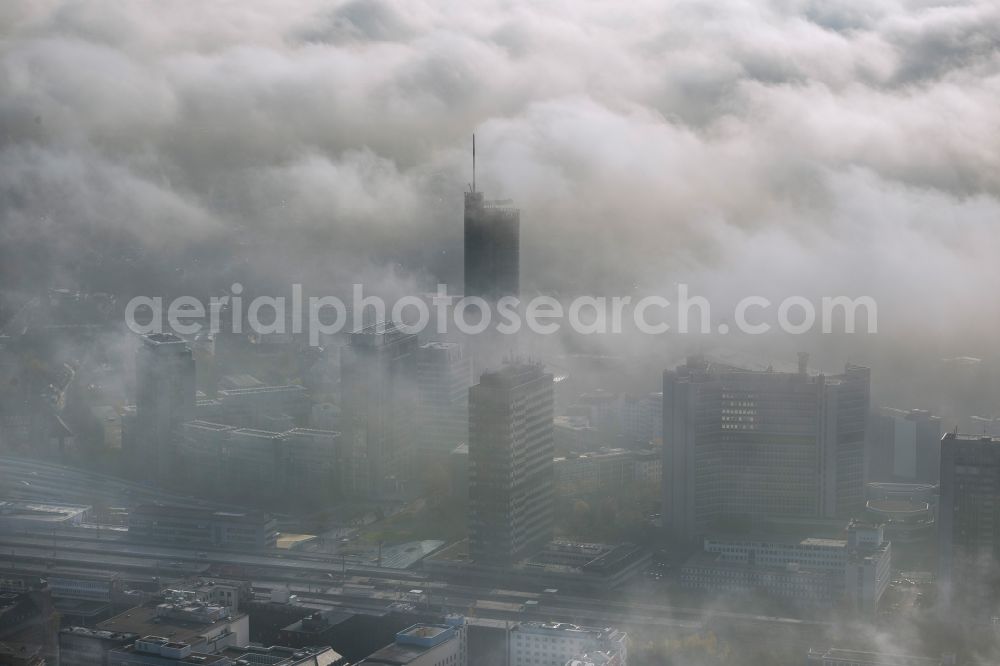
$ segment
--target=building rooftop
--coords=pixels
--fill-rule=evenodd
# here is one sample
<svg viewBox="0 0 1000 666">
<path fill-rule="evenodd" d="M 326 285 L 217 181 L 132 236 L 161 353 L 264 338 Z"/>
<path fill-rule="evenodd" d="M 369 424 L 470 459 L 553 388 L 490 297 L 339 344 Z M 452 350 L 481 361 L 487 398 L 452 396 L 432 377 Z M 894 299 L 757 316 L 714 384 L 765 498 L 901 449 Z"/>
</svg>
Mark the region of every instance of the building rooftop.
<svg viewBox="0 0 1000 666">
<path fill-rule="evenodd" d="M 125 632 L 119 632 L 87 627 L 74 626 L 65 628 L 60 631 L 61 634 L 70 634 L 85 637 L 125 642 L 133 641 L 139 638 L 137 634 Z"/>
<path fill-rule="evenodd" d="M 821 660 L 844 661 L 854 664 L 876 666 L 940 666 L 943 662 L 942 658 L 923 657 L 840 649 L 836 648 L 824 649 L 810 648 L 809 653 L 809 660 Z"/>
<path fill-rule="evenodd" d="M 229 664 L 229 659 L 224 655 L 193 652 L 188 644 L 176 641 L 170 641 L 164 638 L 156 636 L 144 636 L 132 644 L 114 649 L 111 653 L 140 655 L 147 654 L 157 656 L 162 659 L 168 659 L 179 665 L 189 665 L 210 666 L 214 664 Z M 109 661 L 113 663 L 114 659 L 109 657 Z"/>
<path fill-rule="evenodd" d="M 625 639 L 627 635 L 624 631 L 615 628 L 605 627 L 601 628 L 595 627 L 584 627 L 569 623 L 557 622 L 522 622 L 512 627 L 510 631 L 537 634 L 563 634 L 586 635 L 598 640 L 617 642 Z"/>
<path fill-rule="evenodd" d="M 222 650 L 220 655 L 231 660 L 233 664 L 245 664 L 257 666 L 292 666 L 304 663 L 316 666 L 326 666 L 337 663 L 342 659 L 341 655 L 328 646 L 294 648 L 283 646 L 272 646 L 268 647 L 256 646 L 229 646 Z"/>
<path fill-rule="evenodd" d="M 8 518 L 46 522 L 61 522 L 75 518 L 91 510 L 90 506 L 81 505 L 46 503 L 26 501 L 0 501 L 0 518 Z"/>
<path fill-rule="evenodd" d="M 181 338 L 171 333 L 154 333 L 142 337 L 144 348 L 152 350 L 161 351 L 184 352 L 189 351 L 187 343 Z"/>
<path fill-rule="evenodd" d="M 381 664 L 395 666 L 409 664 L 416 660 L 430 650 L 442 644 L 457 635 L 454 627 L 446 625 L 415 624 L 397 633 L 395 642 L 373 653 L 359 664 Z"/>
<path fill-rule="evenodd" d="M 98 629 L 114 632 L 138 634 L 142 636 L 160 636 L 176 642 L 190 642 L 205 633 L 242 618 L 245 614 L 240 613 L 221 618 L 213 622 L 179 619 L 175 616 L 164 617 L 156 602 L 134 608 L 95 625 Z"/>
<path fill-rule="evenodd" d="M 254 510 L 242 511 L 221 511 L 204 508 L 154 504 L 145 504 L 136 507 L 132 510 L 133 514 L 186 519 L 209 518 L 257 524 L 266 522 L 271 519 L 270 515 L 263 512 Z"/>
</svg>

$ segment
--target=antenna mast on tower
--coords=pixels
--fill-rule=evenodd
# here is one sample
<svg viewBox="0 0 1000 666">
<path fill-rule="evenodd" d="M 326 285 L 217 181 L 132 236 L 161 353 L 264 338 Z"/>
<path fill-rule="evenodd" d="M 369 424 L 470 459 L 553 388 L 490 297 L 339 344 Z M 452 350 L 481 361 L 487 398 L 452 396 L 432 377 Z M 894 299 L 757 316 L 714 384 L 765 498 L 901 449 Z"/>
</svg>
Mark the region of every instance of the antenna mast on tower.
<svg viewBox="0 0 1000 666">
<path fill-rule="evenodd" d="M 472 139 L 472 178 L 473 176 L 472 184 L 472 191 L 475 192 L 476 190 L 476 160 L 475 139 L 475 135 L 473 132 Z"/>
</svg>

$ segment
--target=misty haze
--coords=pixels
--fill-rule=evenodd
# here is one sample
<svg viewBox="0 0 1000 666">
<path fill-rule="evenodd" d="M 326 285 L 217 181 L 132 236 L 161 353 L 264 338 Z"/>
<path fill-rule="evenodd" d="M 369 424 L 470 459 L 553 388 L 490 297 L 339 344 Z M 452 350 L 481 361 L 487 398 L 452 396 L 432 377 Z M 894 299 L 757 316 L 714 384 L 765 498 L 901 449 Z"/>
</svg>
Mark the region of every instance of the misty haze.
<svg viewBox="0 0 1000 666">
<path fill-rule="evenodd" d="M 972 666 L 1000 664 L 1000 146 L 1000 6 L 993 0 L 730 0 L 548 2 L 339 0 L 217 2 L 106 0 L 5 0 L 0 5 L 0 664 L 22 666 Z"/>
</svg>

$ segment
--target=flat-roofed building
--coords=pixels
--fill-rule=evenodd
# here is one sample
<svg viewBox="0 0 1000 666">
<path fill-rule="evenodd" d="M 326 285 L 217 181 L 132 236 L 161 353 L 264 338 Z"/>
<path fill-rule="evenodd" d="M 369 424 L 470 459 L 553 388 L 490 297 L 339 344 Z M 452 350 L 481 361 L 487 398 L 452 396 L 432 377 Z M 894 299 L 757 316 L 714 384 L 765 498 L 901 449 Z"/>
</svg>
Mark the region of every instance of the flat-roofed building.
<svg viewBox="0 0 1000 666">
<path fill-rule="evenodd" d="M 703 551 L 686 562 L 681 569 L 680 580 L 682 587 L 717 594 L 744 594 L 757 592 L 801 606 L 829 607 L 845 603 L 859 612 L 874 613 L 891 580 L 891 546 L 884 538 L 883 526 L 852 523 L 848 528 L 847 539 L 803 538 L 780 535 L 736 537 L 705 537 Z"/>
<path fill-rule="evenodd" d="M 244 613 L 232 613 L 224 607 L 201 603 L 174 602 L 167 599 L 159 599 L 128 610 L 98 624 L 96 628 L 110 632 L 162 637 L 169 642 L 187 644 L 193 652 L 216 653 L 228 646 L 249 645 L 249 616 Z"/>
<path fill-rule="evenodd" d="M 611 628 L 599 628 L 583 627 L 567 623 L 548 622 L 528 622 L 515 625 L 510 630 L 508 636 L 508 666 L 566 666 L 567 662 L 584 654 L 603 651 L 616 654 L 619 666 L 628 666 L 628 635 L 623 631 Z"/>
<path fill-rule="evenodd" d="M 108 652 L 108 666 L 228 666 L 232 663 L 230 659 L 222 655 L 198 652 L 189 644 L 183 642 L 170 640 L 164 637 L 151 635 L 140 638 L 130 645 L 114 648 Z"/>
<path fill-rule="evenodd" d="M 59 636 L 59 666 L 108 666 L 108 652 L 113 649 L 129 645 L 139 638 L 137 634 L 129 633 L 115 632 L 85 627 L 73 626 L 61 630 Z"/>
<path fill-rule="evenodd" d="M 268 514 L 260 511 L 219 511 L 201 508 L 148 504 L 135 507 L 129 514 L 129 538 L 141 541 L 197 547 L 214 547 L 251 550 L 273 548 L 277 540 L 277 527 L 275 519 Z"/>
<path fill-rule="evenodd" d="M 445 624 L 415 624 L 397 633 L 393 643 L 378 650 L 359 662 L 357 666 L 468 666 L 466 627 L 464 618 L 450 616 Z"/>
<path fill-rule="evenodd" d="M 931 657 L 925 657 L 835 648 L 827 648 L 823 649 L 811 648 L 807 656 L 807 666 L 954 666 L 955 660 L 954 656 Z"/>
</svg>

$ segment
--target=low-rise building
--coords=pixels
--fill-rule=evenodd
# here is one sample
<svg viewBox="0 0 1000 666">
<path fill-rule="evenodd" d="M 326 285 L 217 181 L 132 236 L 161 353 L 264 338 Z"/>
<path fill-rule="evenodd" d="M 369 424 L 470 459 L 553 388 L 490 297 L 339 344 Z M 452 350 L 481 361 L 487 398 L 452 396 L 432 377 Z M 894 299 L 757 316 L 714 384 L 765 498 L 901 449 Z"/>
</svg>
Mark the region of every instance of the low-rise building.
<svg viewBox="0 0 1000 666">
<path fill-rule="evenodd" d="M 416 624 L 397 633 L 393 643 L 378 650 L 359 662 L 357 666 L 468 666 L 466 627 L 464 618 L 450 617 L 446 624 Z"/>
<path fill-rule="evenodd" d="M 276 666 L 340 666 L 347 663 L 343 656 L 328 646 L 313 646 L 296 648 L 284 646 L 246 646 L 244 647 L 229 647 L 223 650 L 221 654 L 229 659 L 232 664 L 236 664 Z"/>
<path fill-rule="evenodd" d="M 108 654 L 111 650 L 129 645 L 137 640 L 139 636 L 132 633 L 115 632 L 85 627 L 73 626 L 61 630 L 59 636 L 59 666 L 108 666 Z"/>
<path fill-rule="evenodd" d="M 52 529 L 77 526 L 81 524 L 90 516 L 91 506 L 60 503 L 21 501 L 0 501 L 0 530 L 9 531 L 22 531 L 29 527 L 36 529 Z"/>
<path fill-rule="evenodd" d="M 955 660 L 954 656 L 931 657 L 923 657 L 833 648 L 827 648 L 821 649 L 811 648 L 808 653 L 806 662 L 807 666 L 954 666 Z"/>
<path fill-rule="evenodd" d="M 97 628 L 105 631 L 162 637 L 171 642 L 187 644 L 193 652 L 217 653 L 227 646 L 249 645 L 249 617 L 243 613 L 231 613 L 224 607 L 201 603 L 191 603 L 173 600 L 168 597 L 129 610 L 98 624 Z"/>
<path fill-rule="evenodd" d="M 129 513 L 128 532 L 129 537 L 138 541 L 161 543 L 195 547 L 213 547 L 254 550 L 272 548 L 276 545 L 278 531 L 275 519 L 268 514 L 258 511 L 217 511 L 202 508 L 147 504 L 136 507 Z"/>
<path fill-rule="evenodd" d="M 621 630 L 610 628 L 592 628 L 563 623 L 527 622 L 512 627 L 508 636 L 508 666 L 565 666 L 574 659 L 580 659 L 581 655 L 602 653 L 615 654 L 617 661 L 611 662 L 617 666 L 627 666 L 628 636 Z"/>
<path fill-rule="evenodd" d="M 108 654 L 108 666 L 228 666 L 232 663 L 229 658 L 221 655 L 195 651 L 190 644 L 158 636 L 145 636 L 128 645 L 112 649 Z"/>
<path fill-rule="evenodd" d="M 340 434 L 333 431 L 293 427 L 289 429 L 266 429 L 245 428 L 204 420 L 195 420 L 182 424 L 178 449 L 195 483 L 218 490 L 229 496 L 240 489 L 253 488 L 256 493 L 275 501 L 308 502 L 322 500 L 337 483 L 340 459 Z M 281 424 L 273 421 L 272 428 Z"/>
<path fill-rule="evenodd" d="M 636 451 L 617 448 L 603 448 L 597 451 L 582 453 L 572 452 L 554 459 L 554 467 L 557 488 L 561 494 L 573 496 L 597 493 L 618 492 L 625 488 L 633 487 L 637 484 L 646 484 L 658 487 L 661 478 L 662 458 L 659 452 L 651 451 Z"/>
<path fill-rule="evenodd" d="M 112 615 L 114 604 L 121 592 L 120 573 L 112 571 L 104 571 L 66 567 L 59 567 L 51 570 L 46 577 L 56 610 L 68 621 L 76 624 L 89 625 Z"/>
<path fill-rule="evenodd" d="M 848 526 L 848 539 L 806 538 L 791 538 L 787 536 L 729 537 L 710 537 L 705 539 L 703 552 L 694 556 L 681 569 L 681 585 L 686 588 L 726 594 L 758 592 L 799 605 L 829 607 L 842 603 L 863 612 L 874 612 L 890 581 L 891 554 L 889 542 L 885 541 L 883 526 L 852 523 Z"/>
</svg>

